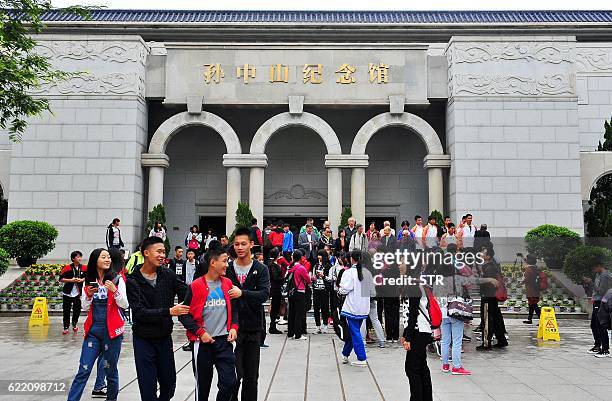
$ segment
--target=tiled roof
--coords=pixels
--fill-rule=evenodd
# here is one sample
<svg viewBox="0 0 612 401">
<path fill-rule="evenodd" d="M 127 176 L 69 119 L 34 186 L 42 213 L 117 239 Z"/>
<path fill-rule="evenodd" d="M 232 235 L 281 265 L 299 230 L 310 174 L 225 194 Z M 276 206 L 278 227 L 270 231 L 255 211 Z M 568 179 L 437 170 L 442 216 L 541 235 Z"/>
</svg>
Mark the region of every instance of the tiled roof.
<svg viewBox="0 0 612 401">
<path fill-rule="evenodd" d="M 265 23 L 344 24 L 488 24 L 513 23 L 612 23 L 612 11 L 212 11 L 190 10 L 119 10 L 103 9 L 91 11 L 91 22 L 106 22 L 127 23 L 132 22 L 151 23 Z M 43 20 L 50 22 L 79 21 L 83 18 L 51 10 L 44 15 Z"/>
</svg>

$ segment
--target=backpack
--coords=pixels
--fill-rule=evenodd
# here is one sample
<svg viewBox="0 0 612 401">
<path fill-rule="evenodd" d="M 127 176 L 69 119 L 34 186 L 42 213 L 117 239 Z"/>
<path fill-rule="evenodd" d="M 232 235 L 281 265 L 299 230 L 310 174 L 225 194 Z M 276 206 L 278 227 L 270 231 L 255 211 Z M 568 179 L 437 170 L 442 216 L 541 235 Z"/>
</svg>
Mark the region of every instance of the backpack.
<svg viewBox="0 0 612 401">
<path fill-rule="evenodd" d="M 295 292 L 297 288 L 295 284 L 294 276 L 294 272 L 292 272 L 287 274 L 281 287 L 281 296 L 286 297 L 292 297 Z"/>
<path fill-rule="evenodd" d="M 536 275 L 536 284 L 541 291 L 547 290 L 548 286 L 548 279 L 546 273 L 543 271 L 538 271 Z"/>
<path fill-rule="evenodd" d="M 427 309 L 428 313 L 427 315 L 421 311 L 429 323 L 432 329 L 436 329 L 441 326 L 442 318 L 442 314 L 441 309 L 436 299 L 433 294 L 432 290 L 428 287 L 424 287 L 425 293 L 428 301 L 427 305 Z"/>
</svg>

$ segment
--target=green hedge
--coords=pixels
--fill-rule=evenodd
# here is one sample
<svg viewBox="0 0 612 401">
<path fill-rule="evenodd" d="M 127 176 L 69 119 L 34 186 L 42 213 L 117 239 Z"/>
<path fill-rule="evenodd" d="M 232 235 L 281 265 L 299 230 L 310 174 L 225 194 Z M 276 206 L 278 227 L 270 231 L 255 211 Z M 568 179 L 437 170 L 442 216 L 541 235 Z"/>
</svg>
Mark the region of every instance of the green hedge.
<svg viewBox="0 0 612 401">
<path fill-rule="evenodd" d="M 10 256 L 9 255 L 4 249 L 0 248 L 0 276 L 2 276 L 7 270 L 8 269 Z"/>
<path fill-rule="evenodd" d="M 24 220 L 10 223 L 0 228 L 0 247 L 7 251 L 11 258 L 27 258 L 29 257 L 37 259 L 42 257 L 55 248 L 55 240 L 58 235 L 57 230 L 51 225 L 45 222 Z"/>
<path fill-rule="evenodd" d="M 563 267 L 564 273 L 573 281 L 578 284 L 582 284 L 584 276 L 593 279 L 594 279 L 594 274 L 592 271 L 593 266 L 599 262 L 603 262 L 607 269 L 612 269 L 612 251 L 606 248 L 594 246 L 581 245 L 573 249 L 566 255 Z"/>
<path fill-rule="evenodd" d="M 564 227 L 552 225 L 542 225 L 531 230 L 526 234 L 525 238 L 527 250 L 539 258 L 559 261 L 560 264 L 564 259 L 566 254 L 581 244 L 581 240 L 579 234 Z"/>
</svg>

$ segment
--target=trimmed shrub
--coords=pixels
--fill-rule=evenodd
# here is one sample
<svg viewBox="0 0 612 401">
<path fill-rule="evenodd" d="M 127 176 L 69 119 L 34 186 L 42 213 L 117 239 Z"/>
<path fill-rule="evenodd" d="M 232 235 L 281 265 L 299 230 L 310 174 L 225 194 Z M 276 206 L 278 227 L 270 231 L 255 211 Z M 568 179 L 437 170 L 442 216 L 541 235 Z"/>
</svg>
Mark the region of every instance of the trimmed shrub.
<svg viewBox="0 0 612 401">
<path fill-rule="evenodd" d="M 1 276 L 7 271 L 9 263 L 10 256 L 9 255 L 4 249 L 0 248 L 0 276 Z"/>
<path fill-rule="evenodd" d="M 24 220 L 10 223 L 0 228 L 0 248 L 2 248 L 13 258 L 30 258 L 37 259 L 42 257 L 54 249 L 55 243 L 58 233 L 55 227 L 45 222 Z"/>
<path fill-rule="evenodd" d="M 535 254 L 536 257 L 544 259 L 549 268 L 561 268 L 566 254 L 581 244 L 580 235 L 564 227 L 552 225 L 542 225 L 529 231 L 525 237 L 526 245 L 528 252 Z"/>
<path fill-rule="evenodd" d="M 352 216 L 352 212 L 351 207 L 347 206 L 345 206 L 342 211 L 340 225 L 339 224 L 337 235 L 339 236 L 340 231 L 344 229 L 348 224 L 348 219 Z"/>
<path fill-rule="evenodd" d="M 587 277 L 593 279 L 595 275 L 592 271 L 593 266 L 602 261 L 607 270 L 612 268 L 612 251 L 606 248 L 594 246 L 581 245 L 573 249 L 566 255 L 563 267 L 564 273 L 574 282 L 578 284 L 583 284 L 583 277 Z"/>
</svg>

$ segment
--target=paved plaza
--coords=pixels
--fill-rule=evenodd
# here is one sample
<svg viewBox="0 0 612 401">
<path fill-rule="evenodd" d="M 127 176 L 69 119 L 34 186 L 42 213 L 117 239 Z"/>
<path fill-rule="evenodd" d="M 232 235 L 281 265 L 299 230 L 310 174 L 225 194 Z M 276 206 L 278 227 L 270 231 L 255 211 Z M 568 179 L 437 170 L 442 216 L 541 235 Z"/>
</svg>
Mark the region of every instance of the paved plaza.
<svg viewBox="0 0 612 401">
<path fill-rule="evenodd" d="M 592 342 L 587 320 L 559 320 L 562 342 L 542 344 L 534 339 L 538 326 L 525 326 L 517 319 L 510 319 L 505 321 L 509 332 L 510 348 L 477 354 L 474 342 L 465 344 L 464 365 L 474 373 L 468 377 L 453 376 L 440 372 L 440 360 L 431 354 L 429 361 L 436 400 L 447 401 L 515 400 L 519 401 L 552 400 L 558 401 L 609 400 L 612 393 L 612 359 L 598 359 L 586 353 Z M 397 344 L 391 344 L 386 349 L 368 348 L 368 368 L 359 368 L 340 364 L 338 356 L 342 345 L 334 334 L 315 335 L 311 334 L 308 341 L 287 340 L 284 335 L 268 336 L 267 342 L 271 347 L 262 350 L 259 389 L 259 400 L 270 401 L 377 401 L 397 401 L 409 399 L 409 384 L 404 372 L 404 350 Z M 27 317 L 0 317 L 0 377 L 4 380 L 71 380 L 76 373 L 82 340 L 82 334 L 61 336 L 61 318 L 52 316 L 50 327 L 27 329 Z M 174 334 L 177 375 L 177 388 L 174 400 L 194 400 L 194 382 L 190 361 L 190 354 L 179 349 L 185 342 L 184 329 L 177 323 Z M 128 326 L 119 363 L 120 381 L 119 400 L 139 400 L 131 339 L 131 331 Z M 0 396 L 0 400 L 15 401 L 65 400 L 65 394 L 61 396 Z M 83 399 L 88 401 L 94 378 L 92 374 Z M 314 332 L 313 322 L 309 321 L 309 331 Z M 214 385 L 210 399 L 214 399 Z"/>
</svg>

